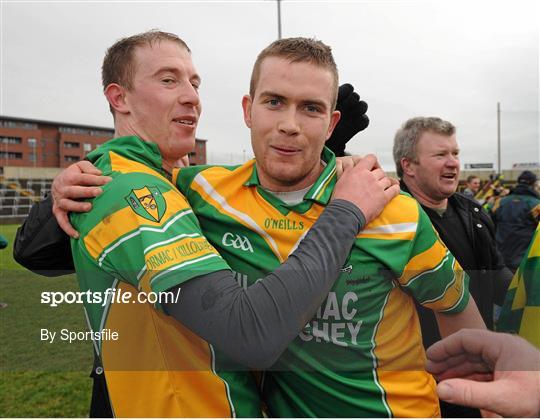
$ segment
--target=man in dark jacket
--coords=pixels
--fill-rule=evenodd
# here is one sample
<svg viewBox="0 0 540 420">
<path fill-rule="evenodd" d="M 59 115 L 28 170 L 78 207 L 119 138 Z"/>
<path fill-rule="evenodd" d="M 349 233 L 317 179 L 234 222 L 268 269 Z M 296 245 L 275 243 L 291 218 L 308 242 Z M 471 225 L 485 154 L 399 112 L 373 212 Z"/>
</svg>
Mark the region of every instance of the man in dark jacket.
<svg viewBox="0 0 540 420">
<path fill-rule="evenodd" d="M 419 201 L 443 241 L 470 277 L 469 289 L 488 328 L 493 330 L 493 305 L 502 305 L 512 274 L 505 266 L 502 257 L 496 247 L 494 226 L 490 218 L 477 202 L 456 192 L 460 170 L 459 151 L 455 133 L 455 128 L 451 123 L 435 117 L 417 117 L 409 120 L 397 131 L 394 141 L 393 154 L 398 176 L 401 180 L 401 187 Z M 433 312 L 419 307 L 418 311 L 421 324 L 424 344 L 426 348 L 441 339 Z M 442 417 L 479 417 L 478 410 L 449 404 L 441 402 Z"/>
<path fill-rule="evenodd" d="M 505 263 L 511 270 L 515 272 L 525 252 L 528 247 L 540 219 L 540 198 L 538 194 L 534 189 L 537 178 L 533 172 L 529 171 L 523 171 L 518 178 L 518 183 L 510 195 L 505 197 L 499 201 L 492 211 L 496 226 L 496 238 L 497 244 L 504 258 Z"/>
</svg>

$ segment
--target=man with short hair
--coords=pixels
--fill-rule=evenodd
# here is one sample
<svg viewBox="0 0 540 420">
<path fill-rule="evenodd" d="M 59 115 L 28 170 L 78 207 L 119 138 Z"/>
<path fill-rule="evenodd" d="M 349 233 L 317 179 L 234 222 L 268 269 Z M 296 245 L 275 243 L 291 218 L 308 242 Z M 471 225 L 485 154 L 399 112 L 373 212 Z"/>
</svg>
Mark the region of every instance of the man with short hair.
<svg viewBox="0 0 540 420">
<path fill-rule="evenodd" d="M 420 203 L 443 241 L 470 277 L 469 289 L 488 328 L 493 330 L 493 304 L 502 305 L 512 274 L 505 266 L 495 244 L 493 223 L 478 203 L 456 192 L 460 172 L 459 149 L 454 125 L 437 117 L 418 117 L 407 120 L 396 134 L 394 139 L 393 154 L 398 176 L 401 180 L 401 189 L 410 193 Z M 418 307 L 424 343 L 426 348 L 441 339 L 432 311 Z M 441 403 L 443 417 L 479 416 L 478 411 Z"/>
<path fill-rule="evenodd" d="M 466 187 L 463 191 L 462 194 L 469 198 L 474 200 L 477 201 L 475 198 L 479 190 L 481 185 L 480 178 L 474 175 L 469 175 L 467 178 L 466 183 Z"/>
<path fill-rule="evenodd" d="M 453 257 L 439 240 L 427 217 L 414 200 L 402 194 L 392 200 L 358 237 L 337 281 L 313 319 L 306 320 L 305 327 L 275 366 L 264 375 L 262 393 L 272 416 L 321 416 L 340 417 L 379 416 L 418 417 L 437 416 L 439 412 L 433 379 L 424 369 L 425 358 L 413 297 L 436 311 L 442 334 L 447 335 L 465 326 L 482 328 L 483 324 L 473 301 L 468 299 L 467 278 Z M 320 42 L 304 38 L 291 38 L 274 42 L 259 54 L 253 73 L 250 94 L 243 98 L 244 121 L 249 128 L 256 159 L 236 167 L 187 167 L 178 173 L 176 183 L 191 201 L 207 237 L 229 262 L 239 282 L 248 286 L 260 283 L 259 278 L 287 259 L 321 214 L 336 190 L 336 158 L 323 146 L 337 117 L 333 107 L 337 93 L 337 70 L 329 47 Z M 169 308 L 165 308 L 173 315 L 179 308 Z M 361 194 L 371 194 L 361 186 Z"/>
<path fill-rule="evenodd" d="M 516 186 L 509 195 L 500 199 L 492 209 L 493 218 L 496 226 L 496 238 L 497 244 L 504 258 L 505 264 L 515 273 L 525 253 L 534 234 L 536 228 L 540 220 L 540 197 L 534 188 L 537 178 L 533 172 L 525 170 L 518 177 Z"/>
<path fill-rule="evenodd" d="M 416 202 L 406 195 L 395 197 L 358 238 L 337 282 L 318 311 L 280 359 L 263 377 L 262 394 L 272 417 L 377 417 L 381 416 L 414 417 L 436 416 L 439 412 L 433 380 L 423 369 L 424 355 L 413 298 L 436 310 L 442 333 L 446 335 L 468 324 L 484 326 L 472 300 L 467 303 L 466 281 L 459 266 L 438 239 L 428 219 Z M 337 70 L 329 47 L 320 42 L 303 38 L 277 40 L 259 54 L 253 70 L 249 95 L 244 96 L 242 103 L 246 125 L 250 128 L 255 160 L 234 168 L 210 167 L 193 167 L 180 171 L 177 184 L 191 201 L 207 237 L 227 259 L 242 281 L 248 285 L 288 256 L 327 203 L 333 188 L 334 157 L 323 148 L 326 135 L 324 120 L 331 118 L 337 83 Z M 219 224 L 227 231 L 247 238 L 258 250 L 258 259 L 248 259 L 245 252 L 225 242 L 222 232 L 213 228 Z"/>
<path fill-rule="evenodd" d="M 326 296 L 345 260 L 359 230 L 377 215 L 398 190 L 369 157 L 345 172 L 335 188 L 332 202 L 297 248 L 280 267 L 259 274 L 259 282 L 246 288 L 241 288 L 227 264 L 203 235 L 194 213 L 183 195 L 171 183 L 181 160 L 194 146 L 196 128 L 201 110 L 198 90 L 201 80 L 192 62 L 189 48 L 177 35 L 156 31 L 151 31 L 117 41 L 107 52 L 103 66 L 104 91 L 114 116 L 115 137 L 88 155 L 88 159 L 103 173 L 112 179 L 92 202 L 92 209 L 87 213 L 71 214 L 71 220 L 81 235 L 70 243 L 81 290 L 87 298 L 84 305 L 93 339 L 96 358 L 96 375 L 105 375 L 105 381 L 95 390 L 103 399 L 109 398 L 111 408 L 90 414 L 126 417 L 254 417 L 260 415 L 259 399 L 252 374 L 237 363 L 256 369 L 269 368 L 298 333 Z M 318 126 L 326 140 L 339 118 L 339 113 L 328 110 Z M 155 306 L 150 304 L 150 293 L 173 292 L 174 301 L 158 301 Z M 101 332 L 110 330 L 117 333 L 117 339 L 109 339 Z M 111 290 L 123 299 L 111 299 Z"/>
</svg>

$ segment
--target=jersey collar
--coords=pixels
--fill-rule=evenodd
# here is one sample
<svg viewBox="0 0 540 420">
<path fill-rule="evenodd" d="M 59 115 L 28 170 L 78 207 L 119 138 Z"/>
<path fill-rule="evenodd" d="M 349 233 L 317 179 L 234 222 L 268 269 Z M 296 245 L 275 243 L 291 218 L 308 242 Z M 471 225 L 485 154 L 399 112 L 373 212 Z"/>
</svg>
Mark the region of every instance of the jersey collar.
<svg viewBox="0 0 540 420">
<path fill-rule="evenodd" d="M 166 177 L 171 178 L 162 167 L 162 158 L 157 144 L 145 141 L 136 136 L 125 136 L 111 139 L 93 151 L 88 154 L 87 158 L 92 162 L 96 161 L 99 157 L 111 151 L 123 157 L 142 163 Z"/>
<path fill-rule="evenodd" d="M 284 203 L 273 195 L 267 193 L 263 194 L 266 199 L 274 204 L 278 204 L 297 211 L 304 207 L 309 206 L 314 202 L 323 205 L 327 205 L 331 197 L 337 179 L 336 172 L 336 160 L 335 156 L 331 150 L 325 147 L 320 158 L 327 164 L 313 185 L 304 196 L 304 201 L 296 205 L 289 206 Z M 243 184 L 246 186 L 254 186 L 259 187 L 259 192 L 265 193 L 260 184 L 255 161 L 251 175 L 248 180 Z M 277 201 L 280 203 L 273 203 Z"/>
</svg>

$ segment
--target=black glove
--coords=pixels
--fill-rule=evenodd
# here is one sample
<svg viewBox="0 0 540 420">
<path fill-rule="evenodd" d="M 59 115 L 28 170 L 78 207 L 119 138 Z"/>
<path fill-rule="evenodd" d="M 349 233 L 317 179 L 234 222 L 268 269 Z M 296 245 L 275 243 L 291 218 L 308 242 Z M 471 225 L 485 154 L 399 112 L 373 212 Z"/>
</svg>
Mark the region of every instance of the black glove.
<svg viewBox="0 0 540 420">
<path fill-rule="evenodd" d="M 337 157 L 344 156 L 345 148 L 346 143 L 356 134 L 369 126 L 369 119 L 366 114 L 368 107 L 367 103 L 360 99 L 359 95 L 354 91 L 354 87 L 349 84 L 344 84 L 339 87 L 336 109 L 341 112 L 341 117 L 330 138 L 327 140 L 325 145 L 333 151 Z"/>
</svg>

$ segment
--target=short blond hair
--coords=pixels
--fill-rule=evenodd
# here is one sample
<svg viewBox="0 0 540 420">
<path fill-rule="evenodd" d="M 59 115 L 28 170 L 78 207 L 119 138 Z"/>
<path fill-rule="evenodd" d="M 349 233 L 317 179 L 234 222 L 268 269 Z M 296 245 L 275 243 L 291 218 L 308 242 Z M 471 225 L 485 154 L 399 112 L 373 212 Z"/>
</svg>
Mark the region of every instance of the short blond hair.
<svg viewBox="0 0 540 420">
<path fill-rule="evenodd" d="M 253 67 L 250 84 L 250 95 L 253 99 L 260 74 L 260 67 L 265 58 L 270 57 L 277 57 L 285 59 L 292 63 L 303 62 L 314 64 L 330 71 L 333 78 L 333 88 L 334 94 L 332 100 L 332 110 L 335 109 L 338 92 L 338 70 L 332 54 L 332 48 L 320 41 L 309 38 L 298 37 L 294 38 L 286 38 L 275 41 L 263 50 L 258 56 Z"/>
</svg>

